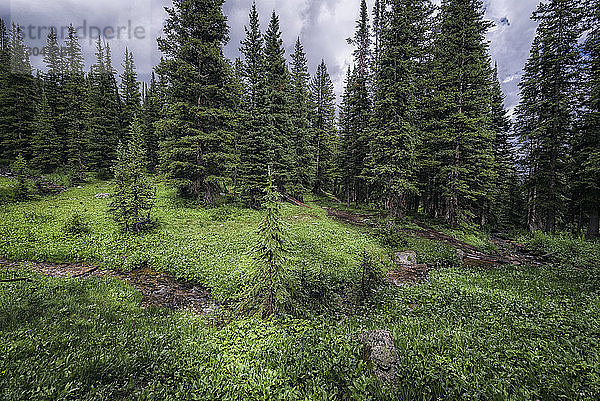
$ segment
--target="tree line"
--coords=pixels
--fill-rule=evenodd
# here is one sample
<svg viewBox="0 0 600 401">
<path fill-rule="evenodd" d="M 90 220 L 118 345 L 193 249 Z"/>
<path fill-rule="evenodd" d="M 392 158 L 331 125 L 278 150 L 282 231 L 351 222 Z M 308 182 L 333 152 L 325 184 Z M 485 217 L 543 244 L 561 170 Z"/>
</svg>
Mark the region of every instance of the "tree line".
<svg viewBox="0 0 600 401">
<path fill-rule="evenodd" d="M 149 84 L 139 87 L 132 53 L 126 50 L 121 77 L 117 80 L 109 45 L 98 40 L 95 64 L 86 72 L 75 30 L 71 28 L 62 53 L 54 31 L 47 36 L 46 71 L 33 75 L 19 26 L 0 24 L 0 129 L 3 163 L 15 160 L 20 154 L 39 171 L 68 170 L 83 180 L 89 173 L 109 178 L 119 143 L 129 142 L 135 130 L 144 146 L 147 170 L 164 174 L 176 183 L 180 194 L 210 205 L 230 196 L 250 207 L 261 207 L 263 186 L 270 168 L 273 187 L 301 201 L 307 192 L 341 199 L 348 204 L 373 204 L 387 209 L 393 218 L 415 213 L 441 219 L 453 225 L 465 222 L 503 229 L 518 226 L 551 231 L 564 228 L 598 235 L 600 144 L 598 124 L 598 1 L 550 0 L 541 4 L 531 18 L 540 22 L 520 86 L 521 100 L 512 123 L 505 108 L 496 65 L 492 63 L 485 35 L 492 24 L 485 19 L 481 0 L 445 0 L 437 7 L 429 0 L 376 0 L 372 10 L 361 0 L 355 33 L 349 40 L 354 49 L 352 65 L 348 69 L 338 115 L 333 85 L 324 60 L 311 77 L 300 37 L 287 61 L 278 16 L 273 12 L 264 31 L 255 4 L 251 8 L 238 60 L 227 60 L 222 51 L 228 39 L 227 20 L 222 11 L 224 0 L 174 0 L 157 45 L 163 56 Z"/>
</svg>

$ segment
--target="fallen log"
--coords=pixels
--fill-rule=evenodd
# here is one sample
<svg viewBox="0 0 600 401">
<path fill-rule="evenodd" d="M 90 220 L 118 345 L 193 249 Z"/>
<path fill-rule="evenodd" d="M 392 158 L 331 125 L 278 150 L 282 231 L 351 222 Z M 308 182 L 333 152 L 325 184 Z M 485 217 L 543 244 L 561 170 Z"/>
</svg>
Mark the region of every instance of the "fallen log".
<svg viewBox="0 0 600 401">
<path fill-rule="evenodd" d="M 311 209 L 313 208 L 303 203 L 288 195 L 287 194 L 283 194 L 286 199 L 292 203 L 297 205 L 298 206 L 307 208 Z"/>
</svg>

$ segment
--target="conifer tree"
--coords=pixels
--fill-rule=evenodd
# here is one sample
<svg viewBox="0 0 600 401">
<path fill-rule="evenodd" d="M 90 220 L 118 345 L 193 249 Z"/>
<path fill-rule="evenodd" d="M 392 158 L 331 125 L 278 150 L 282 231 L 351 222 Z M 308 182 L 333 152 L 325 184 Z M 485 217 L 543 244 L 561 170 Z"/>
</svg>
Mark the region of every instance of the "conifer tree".
<svg viewBox="0 0 600 401">
<path fill-rule="evenodd" d="M 574 114 L 577 105 L 572 100 L 578 80 L 580 57 L 578 42 L 581 32 L 581 10 L 576 0 L 553 0 L 547 3 L 540 4 L 531 19 L 540 22 L 520 86 L 521 90 L 521 101 L 517 110 L 517 130 L 526 158 L 522 161 L 528 170 L 526 181 L 528 192 L 528 225 L 531 230 L 540 229 L 553 232 L 564 217 L 567 192 L 566 173 L 568 165 L 569 137 L 573 134 Z"/>
<path fill-rule="evenodd" d="M 415 0 L 389 2 L 389 8 L 380 11 L 378 26 L 379 54 L 375 88 L 376 88 L 373 115 L 373 137 L 371 141 L 368 155 L 367 174 L 372 187 L 379 189 L 383 198 L 385 207 L 394 215 L 403 214 L 407 208 L 407 196 L 417 194 L 417 145 L 420 139 L 416 110 L 417 103 L 416 96 L 418 85 L 420 62 L 426 37 L 426 28 L 425 23 L 430 12 L 429 1 Z"/>
<path fill-rule="evenodd" d="M 315 168 L 312 191 L 316 194 L 320 195 L 325 190 L 331 188 L 333 179 L 335 158 L 334 151 L 336 147 L 335 116 L 335 97 L 333 84 L 330 77 L 324 60 L 322 60 L 310 85 L 311 107 L 311 124 L 313 133 L 312 144 L 314 151 L 314 164 Z"/>
<path fill-rule="evenodd" d="M 286 287 L 285 271 L 286 255 L 287 251 L 286 246 L 285 232 L 280 215 L 279 204 L 280 196 L 274 185 L 271 173 L 269 168 L 268 175 L 268 184 L 264 191 L 263 205 L 266 210 L 265 214 L 258 227 L 259 240 L 254 249 L 255 258 L 257 265 L 252 282 L 252 287 L 248 297 L 247 307 L 261 313 L 263 318 L 268 318 L 289 309 L 290 297 Z"/>
<path fill-rule="evenodd" d="M 159 164 L 159 146 L 160 140 L 157 130 L 155 126 L 156 122 L 160 120 L 162 106 L 158 83 L 157 83 L 154 72 L 152 72 L 151 79 L 149 86 L 145 86 L 143 92 L 143 96 L 141 112 L 141 117 L 144 136 L 144 140 L 147 152 L 148 166 L 151 172 L 155 171 Z"/>
<path fill-rule="evenodd" d="M 256 5 L 254 2 L 249 15 L 249 25 L 245 27 L 246 37 L 241 43 L 240 51 L 243 57 L 242 64 L 242 74 L 244 83 L 243 108 L 244 113 L 247 117 L 242 126 L 238 141 L 239 165 L 238 171 L 240 191 L 243 199 L 247 206 L 257 208 L 261 206 L 261 194 L 264 178 L 267 174 L 266 166 L 268 166 L 270 137 L 272 136 L 272 126 L 267 109 L 268 101 L 263 40 L 260 28 L 259 16 L 256 9 Z"/>
<path fill-rule="evenodd" d="M 100 37 L 97 43 L 96 63 L 92 67 L 88 79 L 87 128 L 86 152 L 85 159 L 89 170 L 96 173 L 102 177 L 108 176 L 110 171 L 121 132 L 119 97 L 116 86 L 115 73 L 111 63 L 110 52 L 108 45 L 103 46 Z"/>
<path fill-rule="evenodd" d="M 158 73 L 164 81 L 168 103 L 165 107 L 163 117 L 157 124 L 160 136 L 165 138 L 161 145 L 163 168 L 170 178 L 176 180 L 181 193 L 213 206 L 218 195 L 229 180 L 228 174 L 234 155 L 232 148 L 233 134 L 228 123 L 232 104 L 230 82 L 231 69 L 223 54 L 223 47 L 228 38 L 228 28 L 222 10 L 223 0 L 173 0 L 173 7 L 167 9 L 168 16 L 164 28 L 165 36 L 158 39 L 159 49 L 166 55 L 157 68 Z"/>
<path fill-rule="evenodd" d="M 489 109 L 491 71 L 485 35 L 490 25 L 483 17 L 482 2 L 478 0 L 443 0 L 441 6 L 440 23 L 434 45 L 434 58 L 431 78 L 436 89 L 431 98 L 431 119 L 427 133 L 424 137 L 426 149 L 433 153 L 432 167 L 426 187 L 426 198 L 435 205 L 432 207 L 437 215 L 443 215 L 451 225 L 467 219 L 483 223 L 489 203 L 494 176 L 492 147 L 494 136 L 489 123 L 490 116 Z"/>
<path fill-rule="evenodd" d="M 295 51 L 292 55 L 291 78 L 291 89 L 290 108 L 292 124 L 294 132 L 292 139 L 294 154 L 293 156 L 294 162 L 291 179 L 292 195 L 301 201 L 303 200 L 303 192 L 309 189 L 311 185 L 313 162 L 312 153 L 310 145 L 311 137 L 309 115 L 309 90 L 308 86 L 310 77 L 308 71 L 306 55 L 298 36 L 295 47 Z"/>
<path fill-rule="evenodd" d="M 86 148 L 86 140 L 85 136 L 86 128 L 85 119 L 82 118 L 86 110 L 87 88 L 84 70 L 83 56 L 77 33 L 73 25 L 70 25 L 65 45 L 66 52 L 65 67 L 64 96 L 67 106 L 65 116 L 65 131 L 67 139 L 67 162 L 70 168 L 79 180 L 83 180 L 85 167 L 84 160 Z"/>
<path fill-rule="evenodd" d="M 133 53 L 126 49 L 123 65 L 124 72 L 121 76 L 120 92 L 122 103 L 122 120 L 123 132 L 130 132 L 130 127 L 134 117 L 140 113 L 141 109 L 141 102 L 140 85 L 138 81 L 133 57 Z"/>
<path fill-rule="evenodd" d="M 347 134 L 348 145 L 346 149 L 349 153 L 344 156 L 349 160 L 348 165 L 351 178 L 351 195 L 354 201 L 365 201 L 368 197 L 367 189 L 363 174 L 365 166 L 365 160 L 370 140 L 370 124 L 372 103 L 370 94 L 371 82 L 371 41 L 366 0 L 361 0 L 360 15 L 356 25 L 356 31 L 353 39 L 348 41 L 356 47 L 353 54 L 354 60 L 354 66 L 349 84 L 347 100 L 347 113 L 346 117 L 349 121 L 350 130 Z"/>
<path fill-rule="evenodd" d="M 5 75 L 2 89 L 0 91 L 0 126 L 1 140 L 0 147 L 3 151 L 4 160 L 15 160 L 20 153 L 26 160 L 31 157 L 31 151 L 30 144 L 33 127 L 33 121 L 35 113 L 35 81 L 24 42 L 22 28 L 13 23 L 10 34 L 10 38 L 8 47 L 9 55 L 8 71 Z"/>
<path fill-rule="evenodd" d="M 271 166 L 274 181 L 276 186 L 281 189 L 288 189 L 294 167 L 294 155 L 292 151 L 292 125 L 290 113 L 290 76 L 284 55 L 284 51 L 279 22 L 279 17 L 273 12 L 265 34 L 265 46 L 264 51 L 266 88 L 267 92 L 267 114 L 271 124 L 270 134 L 267 138 L 267 164 Z"/>
<path fill-rule="evenodd" d="M 155 191 L 147 176 L 147 162 L 141 123 L 138 118 L 134 118 L 131 127 L 130 140 L 125 147 L 120 143 L 117 152 L 117 159 L 113 168 L 115 181 L 115 191 L 109 206 L 109 210 L 113 217 L 125 232 L 139 233 L 150 228 L 152 224 L 151 212 L 155 199 Z"/>
<path fill-rule="evenodd" d="M 46 67 L 46 71 L 42 73 L 43 83 L 43 90 L 45 94 L 50 111 L 50 120 L 56 133 L 59 143 L 57 144 L 58 156 L 62 161 L 66 155 L 68 139 L 67 140 L 65 115 L 69 106 L 66 102 L 64 91 L 64 84 L 65 62 L 58 42 L 56 30 L 52 27 L 47 37 L 47 42 L 44 50 L 44 60 Z"/>
<path fill-rule="evenodd" d="M 494 137 L 493 147 L 494 153 L 494 169 L 496 170 L 494 188 L 491 201 L 489 218 L 493 219 L 492 223 L 498 228 L 505 228 L 511 226 L 519 225 L 522 206 L 519 194 L 520 189 L 519 181 L 515 167 L 516 164 L 512 142 L 511 131 L 511 121 L 504 106 L 504 98 L 498 77 L 498 69 L 496 63 L 492 72 L 491 85 L 491 115 L 490 122 Z"/>
<path fill-rule="evenodd" d="M 8 112 L 8 99 L 9 93 L 8 89 L 9 85 L 10 63 L 10 39 L 5 22 L 0 17 L 0 116 Z M 0 163 L 6 163 L 10 158 L 10 154 L 8 150 L 4 145 L 8 138 L 7 126 L 0 123 L 0 149 Z"/>
<path fill-rule="evenodd" d="M 33 167 L 45 173 L 54 171 L 62 162 L 61 155 L 61 142 L 57 132 L 53 123 L 53 116 L 45 93 L 43 91 L 41 99 L 36 109 L 34 128 L 31 144 L 33 157 L 31 163 Z"/>
<path fill-rule="evenodd" d="M 599 232 L 600 186 L 599 180 L 600 174 L 600 2 L 596 0 L 591 0 L 588 5 L 589 27 L 584 47 L 586 55 L 586 75 L 584 92 L 588 94 L 585 100 L 585 110 L 583 130 L 578 146 L 580 154 L 579 158 L 575 157 L 575 165 L 580 166 L 582 187 L 582 200 L 589 215 L 589 221 L 586 234 L 591 237 L 597 237 Z"/>
</svg>

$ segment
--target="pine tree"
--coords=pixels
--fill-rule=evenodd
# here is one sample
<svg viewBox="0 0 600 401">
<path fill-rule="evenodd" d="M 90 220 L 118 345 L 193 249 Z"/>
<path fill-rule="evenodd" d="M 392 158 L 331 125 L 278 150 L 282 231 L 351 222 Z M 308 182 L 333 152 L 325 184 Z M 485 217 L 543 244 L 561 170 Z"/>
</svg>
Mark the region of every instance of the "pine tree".
<svg viewBox="0 0 600 401">
<path fill-rule="evenodd" d="M 42 95 L 41 100 L 36 109 L 34 128 L 31 144 L 33 157 L 31 163 L 33 167 L 45 173 L 54 171 L 62 162 L 61 155 L 61 141 L 53 123 L 53 116 L 45 92 Z"/>
<path fill-rule="evenodd" d="M 223 0 L 174 0 L 173 7 L 167 9 L 168 16 L 164 29 L 165 37 L 158 39 L 159 48 L 166 56 L 157 67 L 157 71 L 165 83 L 168 103 L 165 107 L 163 117 L 157 124 L 159 135 L 165 139 L 161 145 L 163 168 L 170 178 L 175 179 L 181 193 L 193 197 L 210 205 L 214 205 L 217 196 L 229 180 L 228 173 L 234 157 L 232 148 L 233 134 L 228 123 L 231 116 L 230 66 L 223 55 L 223 47 L 228 38 L 228 28 L 222 10 Z"/>
<path fill-rule="evenodd" d="M 352 199 L 357 202 L 368 200 L 368 190 L 363 174 L 365 166 L 365 160 L 370 140 L 370 124 L 372 103 L 370 94 L 371 82 L 371 41 L 366 0 L 361 0 L 360 15 L 356 27 L 354 38 L 348 41 L 356 47 L 353 54 L 354 60 L 354 67 L 347 91 L 347 112 L 346 116 L 350 130 L 347 134 L 348 145 L 346 149 L 349 153 L 344 156 L 348 159 L 349 174 L 351 178 L 350 189 Z"/>
<path fill-rule="evenodd" d="M 83 180 L 85 168 L 84 162 L 85 148 L 86 144 L 85 139 L 86 126 L 85 121 L 82 117 L 85 113 L 86 107 L 85 105 L 87 97 L 83 58 L 77 32 L 74 27 L 70 25 L 65 45 L 66 52 L 65 67 L 64 97 L 68 106 L 65 112 L 65 131 L 67 139 L 67 164 L 79 180 Z"/>
<path fill-rule="evenodd" d="M 588 95 L 585 101 L 585 112 L 582 137 L 579 142 L 580 158 L 574 158 L 576 165 L 581 167 L 581 174 L 583 200 L 589 213 L 589 222 L 586 234 L 591 237 L 597 237 L 599 232 L 600 186 L 598 178 L 600 174 L 600 1 L 592 0 L 589 4 L 588 12 L 589 18 L 589 29 L 584 47 L 586 55 L 586 70 L 585 91 Z M 582 163 L 578 164 L 580 159 Z"/>
<path fill-rule="evenodd" d="M 30 144 L 33 127 L 33 120 L 35 113 L 35 81 L 24 42 L 22 28 L 13 23 L 8 46 L 9 56 L 8 71 L 5 75 L 3 85 L 0 91 L 0 146 L 5 160 L 14 160 L 20 154 L 26 159 L 30 158 Z"/>
<path fill-rule="evenodd" d="M 114 167 L 115 187 L 113 196 L 109 206 L 109 211 L 124 231 L 138 233 L 149 229 L 152 225 L 151 211 L 155 201 L 155 191 L 147 176 L 147 162 L 141 123 L 138 118 L 134 118 L 131 127 L 130 140 L 125 148 L 120 142 L 117 152 L 117 159 Z"/>
<path fill-rule="evenodd" d="M 68 141 L 66 130 L 66 122 L 65 117 L 69 106 L 66 101 L 64 92 L 65 66 L 65 62 L 57 38 L 57 34 L 55 29 L 51 28 L 47 38 L 47 42 L 44 50 L 44 60 L 46 67 L 46 71 L 42 74 L 43 82 L 43 90 L 45 94 L 50 111 L 50 119 L 59 142 L 57 148 L 59 160 L 64 160 L 67 151 Z"/>
<path fill-rule="evenodd" d="M 261 313 L 263 318 L 268 318 L 289 309 L 290 297 L 285 285 L 286 281 L 285 272 L 286 257 L 285 232 L 280 215 L 279 205 L 280 195 L 276 191 L 271 173 L 269 168 L 268 175 L 268 184 L 264 191 L 263 205 L 266 210 L 265 214 L 258 227 L 259 241 L 254 249 L 255 260 L 257 264 L 252 281 L 252 286 L 245 306 Z"/>
<path fill-rule="evenodd" d="M 352 71 L 349 65 L 344 83 L 344 90 L 339 110 L 338 122 L 340 143 L 340 148 L 339 157 L 336 164 L 337 164 L 341 181 L 338 193 L 345 196 L 347 207 L 350 207 L 351 197 L 354 192 L 354 176 L 352 173 L 352 163 L 354 159 L 353 148 L 354 139 L 353 132 L 353 127 L 351 119 L 351 115 L 350 92 L 352 84 Z"/>
<path fill-rule="evenodd" d="M 141 113 L 142 124 L 144 136 L 144 140 L 147 152 L 148 166 L 151 172 L 155 171 L 159 164 L 159 148 L 160 138 L 157 130 L 155 126 L 156 122 L 160 120 L 162 106 L 158 83 L 153 72 L 151 76 L 150 86 L 144 86 Z"/>
<path fill-rule="evenodd" d="M 292 187 L 291 191 L 293 196 L 301 201 L 303 200 L 303 193 L 311 187 L 313 164 L 312 150 L 310 146 L 311 134 L 309 116 L 309 89 L 308 87 L 310 76 L 308 72 L 306 56 L 299 37 L 298 38 L 295 46 L 295 50 L 292 55 L 291 78 L 291 90 L 290 107 L 292 124 L 294 132 L 292 141 L 294 153 L 293 157 L 294 161 L 291 179 Z"/>
<path fill-rule="evenodd" d="M 498 77 L 498 69 L 496 63 L 492 72 L 491 85 L 491 128 L 494 133 L 493 149 L 494 153 L 494 165 L 496 179 L 490 207 L 490 217 L 494 226 L 502 228 L 519 225 L 522 206 L 519 194 L 520 190 L 519 179 L 515 168 L 516 162 L 514 157 L 513 140 L 510 133 L 512 124 L 504 105 L 504 97 Z"/>
<path fill-rule="evenodd" d="M 241 130 L 238 141 L 239 165 L 239 185 L 242 198 L 248 207 L 258 208 L 261 204 L 261 191 L 267 171 L 266 167 L 269 161 L 269 139 L 272 135 L 272 127 L 267 108 L 268 101 L 263 42 L 263 38 L 260 29 L 259 16 L 254 2 L 249 15 L 249 25 L 245 27 L 246 37 L 241 43 L 240 51 L 243 57 L 242 74 L 244 83 L 243 108 L 244 113 L 247 117 L 240 128 Z"/>
<path fill-rule="evenodd" d="M 373 114 L 373 138 L 370 144 L 368 157 L 367 172 L 372 187 L 379 189 L 386 207 L 392 215 L 400 215 L 406 212 L 408 196 L 418 193 L 417 178 L 417 147 L 420 137 L 417 119 L 417 100 L 415 95 L 417 91 L 421 54 L 426 38 L 426 22 L 431 10 L 429 2 L 420 0 L 392 1 L 386 10 L 380 11 L 379 22 L 379 54 L 375 86 L 376 90 Z"/>
<path fill-rule="evenodd" d="M 526 183 L 529 193 L 528 225 L 531 230 L 540 229 L 553 232 L 564 216 L 567 193 L 566 173 L 568 165 L 569 137 L 573 134 L 574 114 L 577 106 L 571 97 L 575 94 L 580 56 L 578 41 L 581 31 L 581 11 L 576 0 L 553 0 L 547 3 L 540 4 L 532 17 L 539 25 L 521 83 L 521 101 L 517 110 L 517 130 L 525 157 L 523 164 L 528 168 Z"/>
<path fill-rule="evenodd" d="M 85 160 L 89 170 L 103 177 L 110 175 L 110 171 L 121 132 L 119 97 L 116 86 L 115 73 L 111 63 L 109 45 L 103 46 L 100 37 L 97 43 L 96 63 L 92 67 L 88 79 L 88 97 L 86 114 L 87 134 Z"/>
<path fill-rule="evenodd" d="M 135 116 L 139 116 L 141 109 L 141 102 L 140 85 L 138 81 L 133 57 L 133 53 L 126 49 L 123 65 L 124 72 L 121 76 L 120 92 L 122 103 L 122 120 L 123 132 L 130 132 L 130 127 Z"/>
<path fill-rule="evenodd" d="M 423 147 L 432 153 L 431 173 L 428 177 L 425 196 L 436 215 L 444 215 L 447 221 L 453 225 L 465 220 L 484 223 L 494 179 L 492 143 L 494 136 L 489 124 L 490 81 L 491 71 L 485 35 L 491 23 L 484 20 L 481 0 L 443 0 L 441 8 L 440 23 L 434 45 L 433 69 L 430 78 L 435 89 L 431 99 L 431 118 Z"/>
<path fill-rule="evenodd" d="M 271 124 L 270 136 L 267 137 L 267 164 L 273 168 L 273 178 L 276 186 L 281 189 L 288 189 L 294 167 L 294 156 L 292 150 L 292 125 L 290 113 L 290 74 L 287 67 L 279 23 L 279 17 L 273 12 L 267 29 L 265 33 L 265 46 L 264 50 L 266 87 L 268 97 L 267 104 L 267 113 Z"/>
<path fill-rule="evenodd" d="M 314 151 L 314 162 L 315 168 L 312 191 L 316 194 L 321 195 L 323 191 L 332 187 L 335 160 L 334 153 L 336 139 L 335 124 L 335 97 L 333 84 L 329 75 L 325 62 L 322 60 L 310 85 L 311 107 L 311 124 L 313 133 L 312 144 Z"/>
</svg>

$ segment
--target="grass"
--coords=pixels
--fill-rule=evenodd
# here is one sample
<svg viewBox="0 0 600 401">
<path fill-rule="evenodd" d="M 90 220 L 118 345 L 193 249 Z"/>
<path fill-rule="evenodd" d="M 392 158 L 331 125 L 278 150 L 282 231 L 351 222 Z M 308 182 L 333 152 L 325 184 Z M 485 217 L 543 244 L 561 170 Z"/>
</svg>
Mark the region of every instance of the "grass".
<svg viewBox="0 0 600 401">
<path fill-rule="evenodd" d="M 223 327 L 215 327 L 208 318 L 190 313 L 140 307 L 140 293 L 116 279 L 57 279 L 37 276 L 23 262 L 21 271 L 0 270 L 0 279 L 28 276 L 33 282 L 0 283 L 0 399 L 15 400 L 248 400 L 392 400 L 396 399 L 505 400 L 595 400 L 600 392 L 600 270 L 592 261 L 600 255 L 597 243 L 566 236 L 535 235 L 520 239 L 540 252 L 556 249 L 571 253 L 585 262 L 542 267 L 506 266 L 494 270 L 459 267 L 454 249 L 445 244 L 403 234 L 352 227 L 328 218 L 321 208 L 307 209 L 285 204 L 282 213 L 289 230 L 292 268 L 309 271 L 313 281 L 309 285 L 327 289 L 332 295 L 353 281 L 361 250 L 367 249 L 382 269 L 389 268 L 389 254 L 395 250 L 416 249 L 420 262 L 450 266 L 432 272 L 426 282 L 416 287 L 384 287 L 353 314 L 342 314 L 333 301 L 300 317 L 268 320 L 238 317 Z M 231 298 L 244 286 L 247 273 L 252 269 L 250 250 L 261 213 L 225 205 L 211 210 L 184 206 L 167 185 L 159 183 L 157 216 L 161 224 L 155 232 L 139 236 L 121 235 L 106 215 L 106 199 L 95 199 L 94 194 L 112 190 L 107 182 L 71 189 L 59 196 L 0 206 L 0 255 L 11 259 L 96 262 L 106 267 L 134 267 L 148 259 L 150 265 L 205 284 L 219 300 Z M 399 386 L 394 390 L 382 388 L 362 358 L 362 346 L 355 340 L 362 331 L 381 328 L 392 332 L 399 355 Z M 75 214 L 80 214 L 91 232 L 70 235 L 65 231 Z"/>
<path fill-rule="evenodd" d="M 203 317 L 184 312 L 139 308 L 139 293 L 116 280 L 42 278 L 30 272 L 0 272 L 0 278 L 27 275 L 35 282 L 2 284 L 0 296 L 0 398 L 15 400 L 68 400 L 133 399 L 138 400 L 251 399 L 321 400 L 332 399 L 496 399 L 500 400 L 547 399 L 592 400 L 600 393 L 600 282 L 597 270 L 582 271 L 560 268 L 508 267 L 496 270 L 454 268 L 435 271 L 426 283 L 418 287 L 385 289 L 359 314 L 343 319 L 330 315 L 306 319 L 274 320 L 238 319 L 221 329 L 206 324 Z M 361 346 L 353 339 L 365 329 L 390 329 L 399 352 L 400 387 L 393 391 L 383 389 L 370 374 L 368 366 L 361 360 Z"/>
<path fill-rule="evenodd" d="M 193 280 L 209 288 L 218 300 L 233 298 L 244 285 L 252 264 L 251 250 L 257 240 L 256 231 L 262 212 L 228 206 L 212 209 L 195 208 L 182 206 L 172 190 L 166 184 L 158 183 L 156 215 L 160 226 L 156 231 L 139 236 L 121 233 L 106 213 L 108 199 L 96 199 L 95 194 L 111 192 L 110 183 L 102 182 L 78 188 L 72 188 L 60 195 L 32 202 L 11 204 L 0 207 L 0 255 L 13 260 L 29 260 L 53 262 L 85 261 L 106 267 L 131 269 L 146 263 L 159 270 L 168 271 L 181 278 Z M 358 268 L 360 254 L 364 249 L 371 253 L 382 269 L 389 266 L 388 250 L 379 245 L 378 241 L 365 231 L 327 218 L 325 211 L 318 207 L 307 209 L 285 203 L 281 211 L 289 231 L 290 264 L 294 269 L 308 271 L 317 280 L 325 277 L 327 287 L 333 290 L 346 285 Z M 73 236 L 65 229 L 75 214 L 79 214 L 91 232 Z"/>
</svg>

